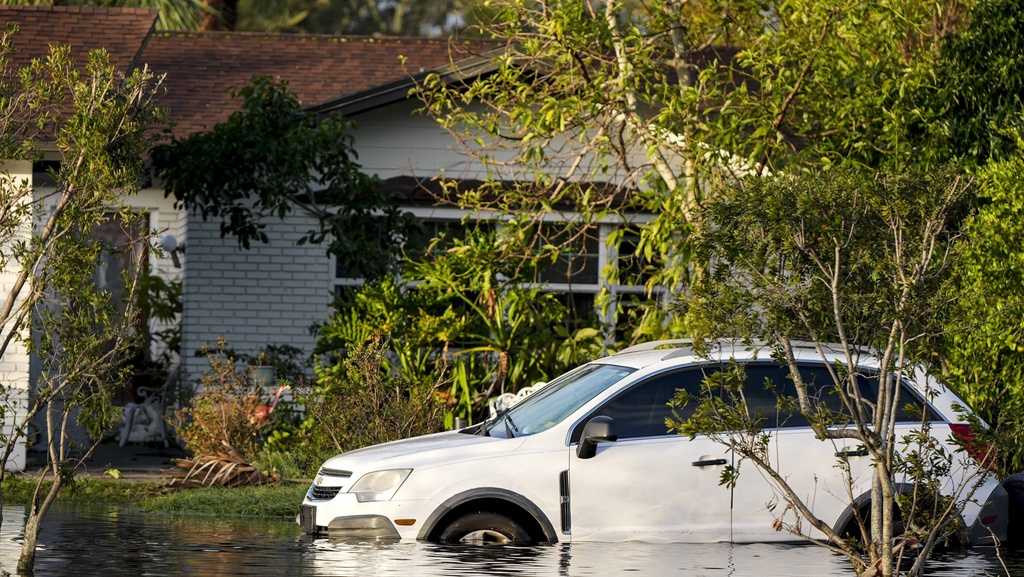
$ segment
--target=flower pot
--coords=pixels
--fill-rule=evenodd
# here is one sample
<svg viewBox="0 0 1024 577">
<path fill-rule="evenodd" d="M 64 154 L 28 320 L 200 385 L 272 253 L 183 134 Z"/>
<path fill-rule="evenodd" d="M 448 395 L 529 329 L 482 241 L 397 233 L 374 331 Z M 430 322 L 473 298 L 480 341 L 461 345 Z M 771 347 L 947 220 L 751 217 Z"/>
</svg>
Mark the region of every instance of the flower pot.
<svg viewBox="0 0 1024 577">
<path fill-rule="evenodd" d="M 252 384 L 259 387 L 263 395 L 267 395 L 272 394 L 276 384 L 276 375 L 274 367 L 270 366 L 251 366 L 247 367 L 247 376 Z"/>
</svg>

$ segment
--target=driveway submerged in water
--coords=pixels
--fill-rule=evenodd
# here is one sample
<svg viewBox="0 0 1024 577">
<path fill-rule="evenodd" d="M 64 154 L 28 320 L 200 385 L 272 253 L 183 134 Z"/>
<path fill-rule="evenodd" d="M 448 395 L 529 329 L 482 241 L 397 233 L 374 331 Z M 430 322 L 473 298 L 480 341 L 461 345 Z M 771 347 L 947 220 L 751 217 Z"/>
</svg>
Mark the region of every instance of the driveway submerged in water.
<svg viewBox="0 0 1024 577">
<path fill-rule="evenodd" d="M 818 577 L 828 575 L 851 575 L 843 560 L 815 547 L 784 545 L 660 545 L 640 543 L 558 545 L 523 548 L 477 547 L 447 547 L 418 543 L 357 543 L 304 537 L 292 523 L 151 514 L 115 508 L 77 509 L 57 508 L 50 512 L 40 538 L 36 576 L 175 576 L 184 574 L 201 577 L 314 575 L 319 576 L 355 576 L 448 577 L 488 575 L 546 576 L 569 576 L 638 575 L 696 577 Z M 929 577 L 962 577 L 1004 574 L 992 549 L 942 557 L 929 565 Z M 0 539 L 0 567 L 11 571 L 16 565 L 24 519 L 23 507 L 4 507 Z M 1024 575 L 1024 551 L 1003 552 L 1012 575 Z"/>
</svg>

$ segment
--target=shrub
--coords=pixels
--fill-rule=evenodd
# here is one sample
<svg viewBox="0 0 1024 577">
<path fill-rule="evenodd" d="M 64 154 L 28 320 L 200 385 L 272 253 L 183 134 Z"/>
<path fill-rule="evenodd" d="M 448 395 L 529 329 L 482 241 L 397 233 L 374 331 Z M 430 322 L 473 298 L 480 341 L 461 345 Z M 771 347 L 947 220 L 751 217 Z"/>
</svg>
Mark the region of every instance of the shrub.
<svg viewBox="0 0 1024 577">
<path fill-rule="evenodd" d="M 533 281 L 542 262 L 550 262 L 550 255 L 532 255 L 527 248 L 495 231 L 484 228 L 466 231 L 465 238 L 450 239 L 442 237 L 433 240 L 424 259 L 406 262 L 401 277 L 410 284 L 403 286 L 390 279 L 368 284 L 335 305 L 339 311 L 319 329 L 318 352 L 326 357 L 343 358 L 377 333 L 391 344 L 385 361 L 405 382 L 427 387 L 437 384 L 439 373 L 451 376 L 439 392 L 447 404 L 445 424 L 451 426 L 456 415 L 472 422 L 485 411 L 487 398 L 553 378 L 568 369 L 601 354 L 605 340 L 597 327 L 596 315 L 575 316 L 556 294 L 540 290 Z"/>
<path fill-rule="evenodd" d="M 396 373 L 388 371 L 386 357 L 390 344 L 385 338 L 375 336 L 353 350 L 342 363 L 316 367 L 316 380 L 311 392 L 299 400 L 306 406 L 307 416 L 296 432 L 271 437 L 269 445 L 278 450 L 285 448 L 311 473 L 324 460 L 336 454 L 370 445 L 441 431 L 443 407 L 434 394 L 436 387 L 404 380 Z"/>
<path fill-rule="evenodd" d="M 214 455 L 232 449 L 247 459 L 254 457 L 258 451 L 261 424 L 255 416 L 263 402 L 259 390 L 250 383 L 244 374 L 236 369 L 235 362 L 226 356 L 216 354 L 208 356 L 212 368 L 200 377 L 199 393 L 194 396 L 191 405 L 178 412 L 178 432 L 187 449 L 195 456 Z"/>
<path fill-rule="evenodd" d="M 194 396 L 190 405 L 178 412 L 179 435 L 193 458 L 178 463 L 189 471 L 179 482 L 186 484 L 221 485 L 258 484 L 292 473 L 294 469 L 284 466 L 282 460 L 262 451 L 264 433 L 274 421 L 274 409 L 283 387 L 273 399 L 265 400 L 260 386 L 237 369 L 237 360 L 228 353 L 221 342 L 214 354 L 206 353 L 212 368 L 201 377 L 199 393 Z"/>
</svg>

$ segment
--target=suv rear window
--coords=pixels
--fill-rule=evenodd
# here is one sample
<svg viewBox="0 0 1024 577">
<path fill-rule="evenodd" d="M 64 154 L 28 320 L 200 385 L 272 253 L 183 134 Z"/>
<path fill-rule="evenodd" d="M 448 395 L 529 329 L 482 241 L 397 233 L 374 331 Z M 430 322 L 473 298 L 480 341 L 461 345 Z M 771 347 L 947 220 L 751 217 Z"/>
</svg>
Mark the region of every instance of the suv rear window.
<svg viewBox="0 0 1024 577">
<path fill-rule="evenodd" d="M 810 426 L 808 422 L 795 406 L 797 393 L 787 367 L 773 363 L 761 363 L 755 362 L 745 365 L 746 382 L 745 393 L 751 412 L 765 419 L 765 426 L 771 428 L 789 428 Z M 809 395 L 835 414 L 846 414 L 846 410 L 836 389 L 827 367 L 821 363 L 800 363 L 799 369 Z M 929 421 L 941 420 L 933 410 L 925 405 L 920 397 L 905 381 L 901 384 L 900 401 L 896 418 L 897 423 L 919 423 L 922 419 L 922 411 L 927 410 Z M 878 395 L 878 374 L 866 370 L 857 376 L 861 397 L 870 402 L 875 402 Z M 779 407 L 778 396 L 791 398 L 790 406 Z"/>
</svg>

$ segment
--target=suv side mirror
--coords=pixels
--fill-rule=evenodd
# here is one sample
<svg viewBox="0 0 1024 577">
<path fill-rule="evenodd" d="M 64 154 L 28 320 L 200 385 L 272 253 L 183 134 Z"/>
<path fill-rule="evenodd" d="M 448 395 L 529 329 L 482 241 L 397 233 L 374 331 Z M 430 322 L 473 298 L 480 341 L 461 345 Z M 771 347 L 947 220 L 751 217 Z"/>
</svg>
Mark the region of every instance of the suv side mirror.
<svg viewBox="0 0 1024 577">
<path fill-rule="evenodd" d="M 602 441 L 613 442 L 617 440 L 617 436 L 615 430 L 614 419 L 607 416 L 596 416 L 588 421 L 583 429 L 577 449 L 577 457 L 581 459 L 588 459 L 594 457 L 596 453 L 597 444 Z"/>
</svg>

